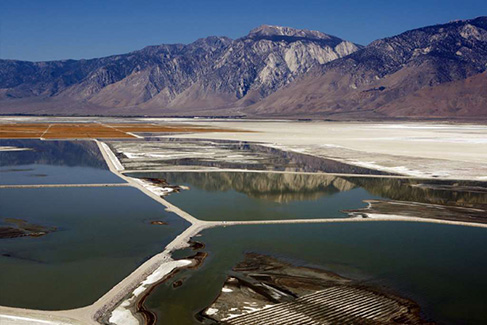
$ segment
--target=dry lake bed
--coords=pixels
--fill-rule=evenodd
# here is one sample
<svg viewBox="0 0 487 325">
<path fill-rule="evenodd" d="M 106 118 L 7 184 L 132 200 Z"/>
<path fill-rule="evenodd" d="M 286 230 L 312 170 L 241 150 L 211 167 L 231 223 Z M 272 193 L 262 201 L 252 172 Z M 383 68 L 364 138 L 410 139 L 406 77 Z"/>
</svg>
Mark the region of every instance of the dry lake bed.
<svg viewBox="0 0 487 325">
<path fill-rule="evenodd" d="M 487 323 L 487 163 L 487 129 L 486 125 L 435 123 L 399 123 L 200 119 L 0 117 L 0 324 L 334 324 L 338 323 L 483 324 Z"/>
</svg>

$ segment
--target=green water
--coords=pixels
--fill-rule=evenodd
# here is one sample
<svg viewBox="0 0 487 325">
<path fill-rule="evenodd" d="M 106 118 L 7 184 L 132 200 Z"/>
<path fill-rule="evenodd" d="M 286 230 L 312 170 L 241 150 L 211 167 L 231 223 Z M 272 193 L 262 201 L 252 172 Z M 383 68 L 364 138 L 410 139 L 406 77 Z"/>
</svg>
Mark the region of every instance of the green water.
<svg viewBox="0 0 487 325">
<path fill-rule="evenodd" d="M 482 191 L 474 192 L 466 190 L 441 190 L 434 187 L 440 185 L 450 185 L 455 183 L 447 182 L 429 181 L 430 188 L 417 186 L 420 181 L 413 181 L 405 179 L 397 179 L 346 177 L 327 175 L 227 172 L 170 172 L 166 173 L 132 173 L 127 176 L 164 179 L 172 185 L 184 185 L 190 189 L 166 196 L 167 200 L 201 220 L 258 220 L 314 218 L 338 218 L 347 216 L 342 210 L 362 208 L 368 206 L 362 200 L 379 199 L 387 199 L 425 203 L 455 205 L 481 208 L 487 204 L 487 193 Z M 485 183 L 473 185 L 486 187 Z"/>
<path fill-rule="evenodd" d="M 25 237 L 10 239 L 0 239 L 0 305 L 18 307 L 40 309 L 64 309 L 81 307 L 92 303 L 100 297 L 150 257 L 162 251 L 168 243 L 188 226 L 187 222 L 172 213 L 166 212 L 161 205 L 134 188 L 45 188 L 41 189 L 0 189 L 0 224 L 7 218 L 23 219 L 30 223 L 51 227 L 58 227 L 56 231 L 39 238 Z M 163 220 L 169 225 L 150 225 L 151 220 Z"/>
<path fill-rule="evenodd" d="M 393 222 L 371 222 L 373 223 L 292 225 L 240 226 L 206 230 L 196 240 L 204 242 L 209 255 L 200 270 L 183 270 L 172 280 L 159 286 L 148 298 L 147 306 L 157 314 L 161 324 L 188 324 L 196 322 L 194 315 L 209 305 L 217 296 L 226 277 L 233 266 L 244 259 L 244 252 L 256 252 L 275 256 L 298 263 L 320 267 L 373 286 L 379 286 L 410 298 L 419 303 L 427 319 L 450 324 L 487 322 L 487 299 L 484 293 L 487 288 L 487 249 L 487 230 L 476 228 Z M 343 217 L 342 209 L 365 207 L 363 200 L 377 198 L 429 203 L 468 206 L 481 206 L 487 203 L 487 195 L 481 191 L 475 192 L 463 189 L 441 190 L 434 186 L 453 185 L 447 182 L 431 182 L 428 188 L 417 186 L 418 181 L 373 178 L 343 178 L 327 175 L 207 172 L 203 173 L 138 173 L 133 176 L 162 178 L 173 184 L 189 186 L 189 190 L 169 195 L 166 199 L 200 219 L 209 220 L 239 220 Z M 184 285 L 175 289 L 170 285 L 177 279 L 183 279 Z M 174 254 L 178 258 L 188 254 L 186 250 Z"/>
<path fill-rule="evenodd" d="M 199 270 L 183 270 L 174 278 L 156 288 L 146 301 L 147 308 L 156 313 L 160 324 L 186 324 L 197 323 L 193 315 L 209 305 L 217 297 L 228 273 L 235 264 L 243 259 L 246 252 L 255 252 L 275 256 L 302 265 L 317 266 L 370 285 L 380 286 L 414 300 L 420 304 L 426 318 L 447 324 L 485 324 L 487 320 L 487 297 L 485 293 L 487 286 L 487 252 L 485 248 L 487 233 L 485 229 L 428 224 L 393 222 L 376 222 L 372 223 L 339 224 L 243 226 L 209 229 L 196 239 L 206 244 L 204 250 L 210 254 Z M 170 283 L 181 278 L 185 283 L 180 287 L 173 289 Z"/>
<path fill-rule="evenodd" d="M 154 177 L 167 179 L 168 183 L 187 186 L 191 189 L 166 196 L 167 200 L 201 220 L 260 220 L 283 219 L 325 218 L 335 218 L 348 217 L 340 210 L 362 208 L 368 206 L 363 200 L 380 198 L 380 196 L 370 194 L 368 191 L 338 177 L 325 175 L 308 175 L 257 173 L 228 173 L 213 172 L 209 173 L 165 173 L 135 174 L 140 177 Z"/>
<path fill-rule="evenodd" d="M 382 287 L 419 302 L 427 319 L 450 324 L 487 324 L 486 276 L 487 272 L 486 229 L 439 225 L 390 222 L 369 223 L 268 225 L 262 226 L 237 226 L 205 230 L 196 240 L 204 242 L 209 256 L 198 270 L 182 270 L 172 279 L 156 288 L 148 298 L 146 304 L 149 309 L 157 314 L 160 324 L 196 324 L 195 314 L 209 305 L 217 296 L 231 268 L 243 259 L 246 252 L 255 252 L 275 256 L 297 264 L 323 268 L 366 284 Z M 128 188 L 78 188 L 0 189 L 0 224 L 7 218 L 16 218 L 47 227 L 57 227 L 57 231 L 38 238 L 0 239 L 0 305 L 51 310 L 81 307 L 92 303 L 150 257 L 162 251 L 167 244 L 189 225 L 137 190 Z M 206 173 L 136 173 L 131 176 L 164 178 L 173 185 L 185 185 L 191 189 L 167 196 L 170 202 L 202 220 L 248 220 L 346 217 L 341 210 L 365 207 L 364 199 L 389 199 L 450 205 L 479 206 L 487 203 L 487 196 L 480 192 L 427 189 L 409 184 L 403 180 L 344 178 L 327 175 L 210 172 Z M 59 170 L 52 170 L 51 176 L 70 181 L 81 179 L 92 183 L 90 176 Z M 149 225 L 152 220 L 168 221 L 168 226 Z M 171 288 L 174 280 L 184 280 L 181 287 Z M 175 257 L 183 257 L 186 251 L 175 252 Z M 68 166 L 61 161 L 60 168 L 78 168 Z"/>
</svg>

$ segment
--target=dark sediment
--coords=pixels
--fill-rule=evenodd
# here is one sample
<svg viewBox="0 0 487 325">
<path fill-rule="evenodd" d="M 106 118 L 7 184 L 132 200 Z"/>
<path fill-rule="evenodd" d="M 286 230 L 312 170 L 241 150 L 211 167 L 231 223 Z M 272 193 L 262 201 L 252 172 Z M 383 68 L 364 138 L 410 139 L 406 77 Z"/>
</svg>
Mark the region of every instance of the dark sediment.
<svg viewBox="0 0 487 325">
<path fill-rule="evenodd" d="M 378 214 L 401 215 L 401 216 L 443 220 L 465 222 L 487 224 L 487 210 L 480 208 L 471 208 L 445 205 L 429 204 L 415 202 L 384 200 L 367 200 L 363 202 L 369 203 L 369 207 L 361 209 L 351 210 L 343 210 L 351 216 L 362 216 L 366 217 L 370 214 Z"/>
<path fill-rule="evenodd" d="M 196 250 L 203 249 L 205 246 L 205 244 L 201 242 L 197 241 L 190 240 L 189 243 L 192 250 Z"/>
<path fill-rule="evenodd" d="M 177 280 L 172 283 L 172 287 L 175 288 L 179 287 L 183 285 L 183 279 L 179 279 L 181 280 Z"/>
<path fill-rule="evenodd" d="M 0 239 L 5 239 L 23 237 L 40 237 L 45 235 L 56 230 L 56 227 L 47 227 L 35 224 L 31 224 L 26 221 L 21 219 L 9 218 L 5 218 L 4 222 L 10 225 L 0 226 Z"/>
<path fill-rule="evenodd" d="M 150 221 L 150 224 L 153 225 L 168 225 L 168 223 L 163 221 L 157 220 L 153 220 L 155 221 Z"/>
<path fill-rule="evenodd" d="M 196 318 L 205 323 L 216 323 L 241 324 L 256 323 L 263 324 L 268 323 L 279 324 L 283 323 L 305 324 L 311 320 L 320 323 L 341 323 L 346 322 L 366 324 L 386 323 L 421 324 L 427 323 L 421 319 L 419 306 L 414 302 L 377 288 L 362 285 L 332 272 L 313 267 L 297 266 L 271 257 L 253 253 L 247 253 L 244 261 L 235 266 L 224 285 L 220 294 L 213 304 L 198 314 Z M 356 303 L 358 307 L 347 309 L 352 303 Z M 377 312 L 370 313 L 370 309 Z"/>
<path fill-rule="evenodd" d="M 398 179 L 362 178 L 357 177 L 355 178 L 345 178 L 357 186 L 362 187 L 371 193 L 391 200 L 415 202 L 421 203 L 474 208 L 487 209 L 487 182 L 473 181 L 431 180 Z"/>
<path fill-rule="evenodd" d="M 165 179 L 161 178 L 141 178 L 144 180 L 148 182 L 149 182 L 155 186 L 157 186 L 163 188 L 170 188 L 174 191 L 172 192 L 178 192 L 182 189 L 180 186 L 176 185 L 172 185 L 168 183 Z"/>
<path fill-rule="evenodd" d="M 195 255 L 186 258 L 192 260 L 192 263 L 186 266 L 181 267 L 174 270 L 159 281 L 153 284 L 146 293 L 139 298 L 136 303 L 136 314 L 139 314 L 144 320 L 144 324 L 149 325 L 155 325 L 157 322 L 157 315 L 146 308 L 144 304 L 146 300 L 153 290 L 159 285 L 166 282 L 174 277 L 178 273 L 183 269 L 196 269 L 201 266 L 208 254 L 205 252 L 197 252 Z M 175 289 L 183 285 L 183 279 L 172 282 L 172 287 Z"/>
</svg>

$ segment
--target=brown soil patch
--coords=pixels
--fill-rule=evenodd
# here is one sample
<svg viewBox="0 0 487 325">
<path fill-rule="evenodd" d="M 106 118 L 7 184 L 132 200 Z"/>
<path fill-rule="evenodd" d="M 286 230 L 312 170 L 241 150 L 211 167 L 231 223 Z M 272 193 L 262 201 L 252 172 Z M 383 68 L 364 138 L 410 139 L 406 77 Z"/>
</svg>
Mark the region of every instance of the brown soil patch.
<svg viewBox="0 0 487 325">
<path fill-rule="evenodd" d="M 167 133 L 189 133 L 228 132 L 241 132 L 236 130 L 175 125 L 168 126 L 149 124 L 113 124 L 107 125 L 95 123 L 67 124 L 57 124 L 40 123 L 36 124 L 0 124 L 0 138 L 32 138 L 59 139 L 101 138 L 135 138 L 130 132 L 144 132 Z"/>
<path fill-rule="evenodd" d="M 17 132 L 12 132 L 4 131 L 0 130 L 0 138 L 13 138 L 11 139 L 20 138 L 38 138 L 41 136 L 42 132 Z"/>
<path fill-rule="evenodd" d="M 1 124 L 0 127 L 1 130 L 7 132 L 41 132 L 45 131 L 49 124 Z"/>
<path fill-rule="evenodd" d="M 153 225 L 168 225 L 168 223 L 163 221 L 157 220 L 155 221 L 151 221 L 150 224 Z"/>
<path fill-rule="evenodd" d="M 52 125 L 43 137 L 48 139 L 65 138 L 133 138 L 134 136 L 128 134 L 122 131 L 119 131 L 109 127 L 97 124 L 56 124 Z"/>
<path fill-rule="evenodd" d="M 200 133 L 219 132 L 242 132 L 238 130 L 222 129 L 206 127 L 196 127 L 184 125 L 172 125 L 164 126 L 160 125 L 144 124 L 110 124 L 110 126 L 123 131 L 130 132 L 151 132 L 160 133 L 177 133 L 196 132 Z"/>
<path fill-rule="evenodd" d="M 48 126 L 44 124 L 0 124 L 0 138 L 37 138 L 41 136 Z"/>
<path fill-rule="evenodd" d="M 145 301 L 156 287 L 172 278 L 183 269 L 196 269 L 200 267 L 208 255 L 206 252 L 199 252 L 194 255 L 187 258 L 192 260 L 192 263 L 186 266 L 181 267 L 177 268 L 170 273 L 166 275 L 163 279 L 153 284 L 145 294 L 140 297 L 136 303 L 136 308 L 135 313 L 141 315 L 144 319 L 144 324 L 149 325 L 153 325 L 157 324 L 157 315 L 151 311 L 147 309 L 145 305 Z M 172 283 L 173 288 L 179 288 L 183 283 L 184 277 L 183 279 L 177 280 Z"/>
<path fill-rule="evenodd" d="M 5 218 L 4 222 L 12 225 L 5 225 L 7 226 L 0 225 L 0 239 L 7 239 L 21 237 L 40 237 L 45 235 L 51 232 L 56 231 L 56 227 L 46 227 L 41 225 L 31 224 L 26 221 L 22 219 L 12 218 Z"/>
<path fill-rule="evenodd" d="M 178 287 L 182 286 L 183 282 L 182 280 L 176 280 L 178 281 L 174 281 L 172 284 L 173 289 L 174 288 L 178 288 Z"/>
</svg>

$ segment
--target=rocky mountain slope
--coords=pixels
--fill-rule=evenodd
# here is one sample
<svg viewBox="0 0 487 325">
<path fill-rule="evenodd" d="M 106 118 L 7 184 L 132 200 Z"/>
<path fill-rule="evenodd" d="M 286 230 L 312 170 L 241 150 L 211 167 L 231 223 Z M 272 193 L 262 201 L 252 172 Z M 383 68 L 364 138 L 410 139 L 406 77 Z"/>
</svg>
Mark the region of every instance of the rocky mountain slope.
<svg viewBox="0 0 487 325">
<path fill-rule="evenodd" d="M 39 62 L 0 60 L 0 113 L 28 113 L 146 115 L 241 115 L 251 117 L 328 118 L 344 119 L 357 118 L 460 118 L 487 119 L 487 71 L 487 16 L 473 19 L 458 21 L 411 30 L 395 36 L 375 41 L 365 47 L 320 32 L 265 25 L 251 31 L 247 36 L 234 40 L 224 37 L 208 37 L 187 45 L 180 44 L 152 46 L 131 53 L 90 60 Z"/>
<path fill-rule="evenodd" d="M 485 99 L 487 90 L 487 79 L 484 74 L 478 75 L 487 69 L 487 17 L 480 17 L 472 20 L 459 21 L 412 30 L 396 36 L 375 41 L 363 49 L 348 56 L 318 67 L 299 80 L 252 106 L 248 111 L 254 114 L 288 116 L 330 116 L 367 117 L 487 117 L 487 107 Z"/>
<path fill-rule="evenodd" d="M 44 62 L 31 62 L 0 60 L 0 107 L 4 110 L 24 106 L 40 113 L 51 110 L 56 112 L 65 106 L 70 111 L 87 107 L 102 112 L 109 108 L 133 108 L 132 112 L 175 112 L 224 107 L 243 106 L 257 102 L 306 73 L 313 67 L 350 54 L 360 48 L 355 44 L 320 32 L 265 25 L 251 31 L 247 36 L 234 40 L 224 37 L 208 37 L 187 45 L 182 44 L 151 46 L 128 54 L 88 60 L 76 60 Z"/>
</svg>

